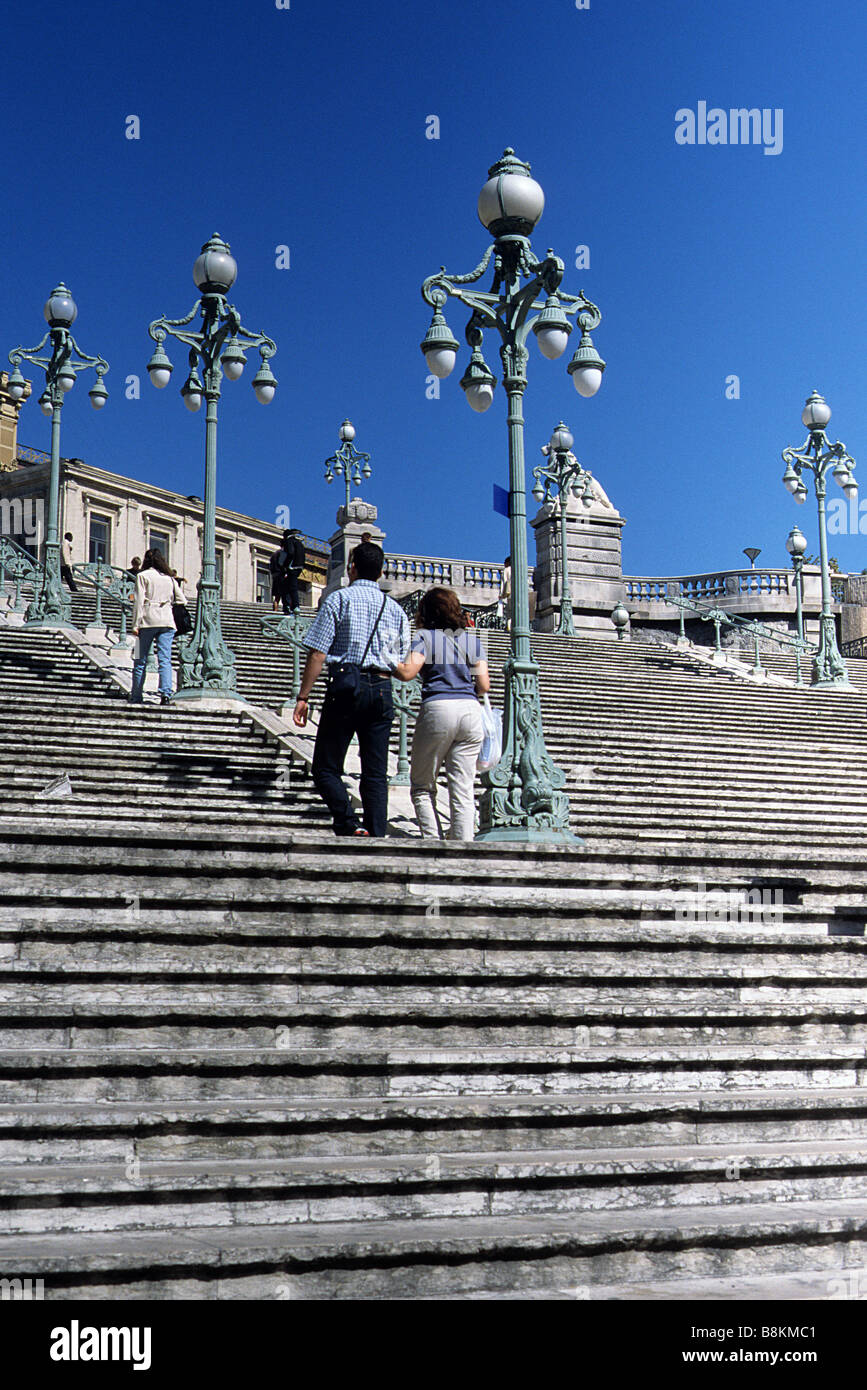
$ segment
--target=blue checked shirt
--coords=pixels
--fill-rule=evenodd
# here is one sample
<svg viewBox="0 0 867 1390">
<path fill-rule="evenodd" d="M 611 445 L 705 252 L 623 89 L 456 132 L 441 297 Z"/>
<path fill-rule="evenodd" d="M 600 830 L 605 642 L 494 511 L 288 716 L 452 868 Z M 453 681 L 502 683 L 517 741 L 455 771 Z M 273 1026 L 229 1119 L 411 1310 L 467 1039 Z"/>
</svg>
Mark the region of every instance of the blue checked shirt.
<svg viewBox="0 0 867 1390">
<path fill-rule="evenodd" d="M 360 664 L 369 637 L 382 606 L 383 592 L 375 581 L 359 579 L 347 587 L 334 591 L 326 598 L 304 637 L 306 648 L 326 653 L 327 664 L 345 662 Z M 385 607 L 364 662 L 364 667 L 390 671 L 407 656 L 410 644 L 409 622 L 403 610 L 392 598 L 386 598 Z"/>
</svg>

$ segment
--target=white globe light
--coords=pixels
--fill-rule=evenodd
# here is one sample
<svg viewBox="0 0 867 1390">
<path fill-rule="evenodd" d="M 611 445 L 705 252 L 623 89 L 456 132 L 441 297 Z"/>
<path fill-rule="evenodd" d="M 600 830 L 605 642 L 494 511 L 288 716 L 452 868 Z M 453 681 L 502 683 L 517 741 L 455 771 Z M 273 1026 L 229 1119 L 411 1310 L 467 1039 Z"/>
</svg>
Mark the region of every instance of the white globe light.
<svg viewBox="0 0 867 1390">
<path fill-rule="evenodd" d="M 494 389 L 490 384 L 483 382 L 466 388 L 466 397 L 472 409 L 478 413 L 484 413 L 492 404 L 494 396 Z"/>
<path fill-rule="evenodd" d="M 813 392 L 811 396 L 807 401 L 802 412 L 802 423 L 809 429 L 824 429 L 831 417 L 832 412 L 826 401 L 817 392 Z"/>
<path fill-rule="evenodd" d="M 276 386 L 269 383 L 259 383 L 254 388 L 257 400 L 262 404 L 268 404 L 274 399 Z"/>
<path fill-rule="evenodd" d="M 356 430 L 353 424 L 347 419 L 342 424 L 339 431 L 339 437 L 342 442 L 352 442 L 356 436 Z"/>
<path fill-rule="evenodd" d="M 573 371 L 572 376 L 576 391 L 584 398 L 589 398 L 596 394 L 601 386 L 602 378 L 602 371 L 596 367 L 583 367 Z"/>
<path fill-rule="evenodd" d="M 237 263 L 230 253 L 230 247 L 216 234 L 202 248 L 202 252 L 194 263 L 193 276 L 197 288 L 203 293 L 227 293 L 234 283 L 237 276 Z"/>
<path fill-rule="evenodd" d="M 222 369 L 227 379 L 231 381 L 239 379 L 243 372 L 245 363 L 237 359 L 227 361 L 223 358 L 222 363 Z"/>
<path fill-rule="evenodd" d="M 545 358 L 552 360 L 559 358 L 565 351 L 568 344 L 568 331 L 554 327 L 546 327 L 538 330 L 536 336 L 540 351 Z"/>
<path fill-rule="evenodd" d="M 169 383 L 172 374 L 170 368 L 153 368 L 149 370 L 150 380 L 153 386 L 159 389 L 164 389 Z"/>
<path fill-rule="evenodd" d="M 431 373 L 440 379 L 448 377 L 454 369 L 457 354 L 455 350 L 444 348 L 436 348 L 426 352 L 425 359 Z"/>
<path fill-rule="evenodd" d="M 44 397 L 39 398 L 39 405 L 42 412 L 46 417 L 52 414 L 53 408 L 51 401 Z"/>
<path fill-rule="evenodd" d="M 478 198 L 478 213 L 482 226 L 497 235 L 497 224 L 514 221 L 524 223 L 528 231 L 532 231 L 545 209 L 545 195 L 535 179 L 526 174 L 511 174 L 503 172 L 488 179 Z"/>
<path fill-rule="evenodd" d="M 64 372 L 57 378 L 58 384 L 63 392 L 66 393 L 74 387 L 76 379 L 74 373 L 68 372 Z"/>
<path fill-rule="evenodd" d="M 195 413 L 200 409 L 202 401 L 202 396 L 197 392 L 193 391 L 189 391 L 182 394 L 185 406 L 190 412 Z"/>
</svg>

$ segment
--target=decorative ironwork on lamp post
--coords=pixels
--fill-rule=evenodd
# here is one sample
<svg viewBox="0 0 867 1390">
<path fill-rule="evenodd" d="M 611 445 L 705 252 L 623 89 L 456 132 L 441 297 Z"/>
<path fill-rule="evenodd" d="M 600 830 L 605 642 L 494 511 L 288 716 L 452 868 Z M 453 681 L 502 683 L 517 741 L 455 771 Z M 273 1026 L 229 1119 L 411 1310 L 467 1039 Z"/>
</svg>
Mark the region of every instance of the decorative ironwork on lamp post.
<svg viewBox="0 0 867 1390">
<path fill-rule="evenodd" d="M 552 488 L 556 490 L 559 503 L 560 527 L 560 614 L 559 635 L 575 636 L 568 562 L 567 506 L 570 493 L 581 500 L 584 506 L 590 508 L 593 500 L 592 475 L 584 469 L 571 451 L 575 439 L 562 420 L 553 432 L 549 443 L 541 447 L 541 451 L 549 460 L 546 465 L 537 466 L 533 471 L 536 482 L 532 494 L 540 505 L 549 500 Z"/>
<path fill-rule="evenodd" d="M 223 374 L 230 381 L 239 379 L 246 363 L 245 349 L 258 348 L 261 366 L 251 382 L 258 400 L 265 405 L 273 399 L 277 383 L 268 363 L 276 351 L 276 342 L 265 334 L 251 332 L 242 326 L 240 313 L 225 297 L 235 281 L 238 268 L 227 243 L 215 234 L 204 246 L 193 267 L 193 279 L 202 296 L 185 317 L 174 320 L 162 317 L 150 323 L 148 331 L 156 346 L 147 369 L 154 386 L 161 390 L 168 384 L 173 368 L 163 346 L 168 335 L 189 347 L 189 372 L 180 394 L 191 412 L 199 411 L 204 396 L 206 403 L 205 485 L 203 511 L 202 564 L 194 629 L 189 638 L 179 642 L 179 687 L 175 698 L 234 697 L 236 689 L 235 660 L 222 635 L 220 607 L 221 584 L 216 571 L 216 448 L 218 409 Z M 186 327 L 200 313 L 202 318 L 201 332 Z"/>
<path fill-rule="evenodd" d="M 367 479 L 373 474 L 370 465 L 370 455 L 356 449 L 353 442 L 357 432 L 348 417 L 340 427 L 339 434 L 342 446 L 325 461 L 325 481 L 330 484 L 335 476 L 343 476 L 345 481 L 345 498 L 344 521 L 348 520 L 348 510 L 350 499 L 350 484 L 360 488 L 362 478 Z"/>
<path fill-rule="evenodd" d="M 77 307 L 64 283 L 60 283 L 52 292 L 44 307 L 44 316 L 49 325 L 48 332 L 34 348 L 17 347 L 8 354 L 14 369 L 8 378 L 8 390 L 14 400 L 21 400 L 26 394 L 27 384 L 20 370 L 20 362 L 25 361 L 44 369 L 46 385 L 38 401 L 43 413 L 51 418 L 51 444 L 44 560 L 40 585 L 26 612 L 25 618 L 28 625 L 71 627 L 71 604 L 61 582 L 61 552 L 59 532 L 60 497 L 60 446 L 61 414 L 65 396 L 74 385 L 79 373 L 94 368 L 98 377 L 88 395 L 94 409 L 102 409 L 108 397 L 103 379 L 110 366 L 103 357 L 85 354 L 75 340 L 70 329 L 77 316 Z M 50 339 L 51 356 L 40 354 Z"/>
<path fill-rule="evenodd" d="M 564 353 L 572 327 L 567 315 L 575 315 L 583 336 L 568 368 L 579 394 L 590 397 L 598 391 L 605 365 L 592 344 L 591 333 L 601 321 L 600 310 L 580 292 L 578 297 L 559 292 L 565 264 L 550 251 L 542 262 L 534 257 L 529 238 L 544 209 L 544 192 L 510 147 L 491 169 L 478 201 L 478 216 L 494 239 L 476 269 L 465 275 L 449 275 L 444 268 L 424 281 L 422 295 L 433 311 L 432 323 L 421 345 L 430 372 L 441 379 L 452 373 L 459 345 L 444 320 L 443 307 L 451 296 L 471 310 L 465 333 L 472 359 L 460 383 L 473 410 L 482 413 L 492 404 L 496 379 L 482 356 L 483 330 L 491 328 L 498 332 L 508 412 L 510 550 L 512 566 L 513 612 L 510 656 L 505 665 L 504 748 L 500 763 L 484 775 L 479 838 L 489 840 L 555 840 L 575 842 L 568 827 L 569 803 L 563 789 L 565 774 L 550 758 L 544 739 L 539 698 L 538 667 L 530 653 L 523 402 L 527 382 L 528 338 L 533 331 L 543 356 L 554 360 Z M 493 281 L 489 293 L 469 288 L 482 278 L 493 259 Z"/>
<path fill-rule="evenodd" d="M 850 689 L 848 672 L 837 643 L 828 558 L 825 503 L 827 472 L 831 472 L 849 501 L 857 495 L 857 484 L 853 475 L 855 461 L 840 441 L 831 444 L 824 429 L 830 419 L 831 410 L 822 396 L 815 390 L 808 399 L 802 412 L 802 421 L 809 432 L 807 440 L 798 448 L 792 446 L 782 450 L 782 458 L 787 466 L 782 481 L 798 503 L 804 503 L 808 491 L 801 475 L 804 470 L 812 471 L 817 501 L 822 595 L 822 605 L 818 650 L 813 662 L 812 685 L 830 688 Z"/>
</svg>

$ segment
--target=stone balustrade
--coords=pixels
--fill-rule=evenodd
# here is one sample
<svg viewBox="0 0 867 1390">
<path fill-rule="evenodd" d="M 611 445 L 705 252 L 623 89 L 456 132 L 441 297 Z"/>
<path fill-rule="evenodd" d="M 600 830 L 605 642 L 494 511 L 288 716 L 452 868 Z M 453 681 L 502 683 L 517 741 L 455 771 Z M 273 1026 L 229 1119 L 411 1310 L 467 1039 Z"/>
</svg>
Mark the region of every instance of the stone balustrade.
<svg viewBox="0 0 867 1390">
<path fill-rule="evenodd" d="M 462 602 L 482 606 L 497 600 L 502 586 L 503 564 L 476 562 L 432 556 L 421 556 L 387 553 L 385 557 L 383 576 L 393 597 L 399 597 L 419 589 L 442 586 L 455 590 Z M 534 571 L 530 568 L 531 584 Z"/>
</svg>

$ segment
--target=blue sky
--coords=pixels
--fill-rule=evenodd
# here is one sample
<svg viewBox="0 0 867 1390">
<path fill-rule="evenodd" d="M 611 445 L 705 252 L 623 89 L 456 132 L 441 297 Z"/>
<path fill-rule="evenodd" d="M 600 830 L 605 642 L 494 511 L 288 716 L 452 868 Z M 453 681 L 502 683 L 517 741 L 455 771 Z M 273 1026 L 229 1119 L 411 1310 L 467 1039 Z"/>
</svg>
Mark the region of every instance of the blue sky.
<svg viewBox="0 0 867 1390">
<path fill-rule="evenodd" d="M 579 399 L 561 361 L 546 362 L 533 345 L 526 405 L 528 465 L 561 416 L 572 426 L 578 453 L 626 517 L 623 569 L 630 574 L 675 574 L 739 566 L 744 545 L 761 546 L 760 566 L 785 564 L 784 536 L 796 521 L 817 550 L 815 501 L 798 508 L 781 485 L 780 449 L 803 439 L 799 410 L 815 386 L 834 407 L 829 433 L 844 440 L 867 474 L 867 397 L 864 392 L 865 14 L 863 3 L 732 0 L 727 4 L 594 0 L 582 11 L 570 0 L 380 3 L 248 0 L 245 4 L 86 2 L 13 6 L 4 21 L 4 216 L 0 230 L 0 354 L 41 337 L 43 299 L 62 277 L 80 305 L 76 331 L 83 350 L 109 358 L 110 405 L 97 417 L 80 382 L 64 406 L 63 453 L 189 494 L 203 492 L 204 421 L 182 407 L 183 354 L 174 346 L 175 379 L 163 393 L 146 381 L 150 319 L 186 314 L 197 296 L 189 273 L 203 241 L 216 230 L 230 242 L 240 270 L 232 296 L 247 326 L 274 336 L 279 390 L 272 406 L 257 405 L 246 376 L 224 386 L 220 428 L 219 503 L 271 519 L 288 503 L 294 523 L 319 536 L 331 534 L 340 484 L 325 485 L 322 467 L 348 414 L 375 470 L 362 495 L 378 504 L 389 550 L 498 560 L 508 550 L 507 521 L 491 511 L 491 482 L 507 483 L 505 398 L 500 386 L 486 416 L 471 412 L 458 385 L 469 350 L 434 401 L 427 399 L 420 343 L 430 318 L 419 285 L 442 264 L 459 274 L 475 267 L 489 239 L 475 215 L 478 191 L 506 144 L 531 164 L 548 200 L 532 245 L 541 257 L 549 246 L 567 262 L 564 290 L 586 293 L 604 313 L 594 341 L 609 366 L 597 398 Z M 676 144 L 675 111 L 709 107 L 783 110 L 783 150 L 770 156 L 760 146 Z M 32 399 L 21 416 L 20 441 L 47 450 L 49 428 Z M 830 544 L 845 570 L 867 567 L 865 538 L 842 535 Z M 141 375 L 141 399 L 125 400 L 124 379 Z M 450 305 L 448 322 L 462 343 L 465 314 Z M 590 268 L 574 270 L 575 246 L 590 246 Z M 127 116 L 140 117 L 141 139 L 125 139 Z M 290 246 L 290 269 L 275 268 L 277 246 Z M 440 117 L 440 139 L 426 139 L 427 116 Z M 740 399 L 726 399 L 726 377 L 739 377 Z"/>
</svg>

